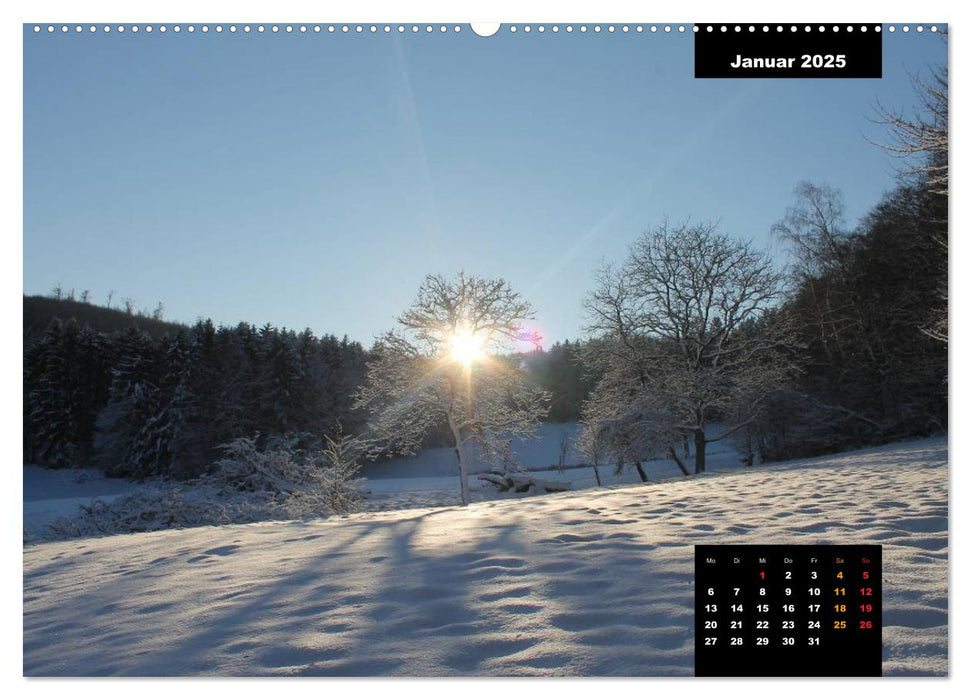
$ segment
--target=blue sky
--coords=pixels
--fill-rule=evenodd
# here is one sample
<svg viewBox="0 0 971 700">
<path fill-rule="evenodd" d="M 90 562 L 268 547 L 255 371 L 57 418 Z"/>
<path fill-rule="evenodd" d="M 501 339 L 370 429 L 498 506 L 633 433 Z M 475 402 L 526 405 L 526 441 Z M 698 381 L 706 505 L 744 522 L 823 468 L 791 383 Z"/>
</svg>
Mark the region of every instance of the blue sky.
<svg viewBox="0 0 971 700">
<path fill-rule="evenodd" d="M 876 102 L 908 108 L 915 100 L 908 76 L 944 59 L 945 44 L 931 34 L 885 35 L 883 80 L 693 80 L 692 35 L 507 33 L 484 39 L 469 32 L 408 35 L 134 34 L 36 34 L 24 27 L 24 293 L 47 293 L 55 284 L 90 292 L 102 304 L 110 289 L 149 310 L 164 301 L 167 318 L 189 322 L 201 317 L 232 324 L 242 320 L 350 336 L 368 344 L 411 302 L 424 274 L 458 272 L 504 277 L 533 304 L 548 341 L 583 335 L 582 301 L 600 259 L 620 260 L 631 240 L 663 218 L 721 219 L 723 231 L 783 254 L 767 233 L 789 204 L 794 186 L 804 178 L 843 189 L 851 222 L 867 211 L 894 182 L 894 161 L 866 139 L 883 139 L 883 128 L 870 122 Z"/>
</svg>

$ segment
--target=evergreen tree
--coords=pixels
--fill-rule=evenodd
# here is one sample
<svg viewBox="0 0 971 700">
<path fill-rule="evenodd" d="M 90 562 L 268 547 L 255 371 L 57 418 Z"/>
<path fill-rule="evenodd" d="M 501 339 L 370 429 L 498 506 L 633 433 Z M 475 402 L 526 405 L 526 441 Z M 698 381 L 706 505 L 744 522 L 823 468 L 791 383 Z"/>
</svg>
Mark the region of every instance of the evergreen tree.
<svg viewBox="0 0 971 700">
<path fill-rule="evenodd" d="M 26 349 L 24 364 L 24 438 L 25 457 L 41 464 L 58 467 L 79 465 L 86 459 L 91 450 L 97 416 L 107 399 L 109 384 L 109 370 L 112 360 L 112 346 L 109 340 L 72 320 L 65 323 L 56 318 L 44 334 Z"/>
<path fill-rule="evenodd" d="M 132 325 L 119 340 L 119 357 L 114 370 L 110 406 L 104 431 L 111 436 L 106 441 L 111 449 L 104 467 L 107 475 L 144 477 L 157 473 L 153 470 L 157 465 L 148 463 L 153 449 L 151 442 L 151 431 L 146 427 L 154 421 L 160 410 L 160 394 L 159 389 L 162 353 L 158 343 Z"/>
</svg>

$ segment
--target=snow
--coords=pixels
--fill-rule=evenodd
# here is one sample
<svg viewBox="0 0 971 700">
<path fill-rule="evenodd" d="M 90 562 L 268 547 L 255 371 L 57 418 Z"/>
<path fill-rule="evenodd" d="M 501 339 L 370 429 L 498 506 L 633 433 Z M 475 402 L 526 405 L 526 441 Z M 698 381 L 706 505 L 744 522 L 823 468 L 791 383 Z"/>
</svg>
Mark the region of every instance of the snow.
<svg viewBox="0 0 971 700">
<path fill-rule="evenodd" d="M 24 549 L 24 673 L 29 676 L 60 675 L 691 675 L 693 671 L 693 543 L 880 543 L 884 545 L 884 674 L 942 675 L 948 673 L 948 480 L 946 439 L 929 439 L 817 459 L 731 470 L 645 485 L 623 485 L 524 499 L 482 501 L 471 505 L 359 514 L 323 520 L 206 527 L 37 544 Z"/>
<path fill-rule="evenodd" d="M 121 495 L 135 491 L 138 487 L 137 483 L 129 480 L 106 477 L 96 469 L 48 469 L 35 465 L 23 465 L 23 518 L 25 531 L 37 531 L 57 518 L 76 514 L 80 505 L 89 505 L 95 498 L 107 502 Z"/>
<path fill-rule="evenodd" d="M 430 448 L 413 457 L 395 459 L 388 462 L 365 465 L 361 472 L 368 480 L 366 487 L 373 495 L 365 508 L 377 510 L 454 505 L 460 504 L 456 457 L 453 448 Z M 573 448 L 579 429 L 579 423 L 542 424 L 537 431 L 537 439 L 513 439 L 511 449 L 521 468 L 529 471 L 530 476 L 547 481 L 569 482 L 573 490 L 597 487 L 597 481 L 593 467 L 583 466 L 585 459 Z M 470 474 L 470 489 L 473 501 L 520 498 L 523 494 L 498 492 L 496 488 L 479 481 L 473 474 L 489 471 L 493 466 L 478 455 L 472 454 Z M 709 444 L 707 455 L 707 470 L 712 471 L 736 468 L 741 465 L 739 454 L 729 440 Z M 616 475 L 614 465 L 600 465 L 600 483 L 605 486 L 642 483 L 632 465 Z M 652 482 L 684 476 L 671 459 L 647 461 L 643 466 Z M 563 471 L 557 469 L 561 438 L 565 434 L 570 442 Z M 720 425 L 712 424 L 708 432 L 715 435 L 720 429 Z M 693 470 L 693 457 L 686 462 Z"/>
<path fill-rule="evenodd" d="M 555 468 L 558 464 L 561 438 L 565 435 L 569 443 L 565 465 L 585 464 L 589 461 L 575 450 L 575 444 L 580 428 L 579 423 L 545 423 L 538 426 L 536 439 L 514 438 L 511 442 L 510 449 L 520 466 L 531 471 L 546 468 Z M 371 480 L 437 477 L 454 477 L 454 488 L 458 488 L 456 455 L 453 448 L 430 448 L 413 457 L 395 459 L 387 462 L 368 464 L 362 469 L 362 475 Z M 739 466 L 739 453 L 728 439 L 709 444 L 707 454 L 708 468 Z M 647 463 L 646 467 L 652 479 L 682 475 L 672 460 L 658 460 Z M 487 472 L 494 466 L 474 452 L 471 456 L 470 473 Z M 710 424 L 707 428 L 707 435 L 715 435 L 723 429 L 720 424 Z M 591 484 L 596 484 L 591 468 L 584 470 Z M 611 472 L 613 467 L 601 467 L 602 476 Z M 688 460 L 688 467 L 693 469 L 693 457 Z M 631 477 L 639 482 L 635 472 Z M 571 470 L 570 479 L 576 478 Z"/>
<path fill-rule="evenodd" d="M 522 466 L 532 468 L 555 466 L 559 460 L 559 449 L 561 436 L 566 435 L 570 443 L 566 463 L 579 464 L 586 460 L 572 448 L 580 427 L 577 423 L 556 424 L 544 423 L 537 428 L 537 439 L 511 438 L 510 451 Z M 365 465 L 363 475 L 370 479 L 444 476 L 455 477 L 457 486 L 457 462 L 454 448 L 428 448 L 415 457 L 394 459 L 388 462 Z M 470 454 L 470 473 L 488 471 L 493 467 L 473 450 Z"/>
</svg>

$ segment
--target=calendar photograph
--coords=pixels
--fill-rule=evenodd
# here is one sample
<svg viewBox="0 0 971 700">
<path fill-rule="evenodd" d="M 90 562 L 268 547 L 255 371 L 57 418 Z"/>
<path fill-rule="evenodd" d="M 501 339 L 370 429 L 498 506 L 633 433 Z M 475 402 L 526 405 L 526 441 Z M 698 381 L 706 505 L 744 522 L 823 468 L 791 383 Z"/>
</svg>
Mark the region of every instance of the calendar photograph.
<svg viewBox="0 0 971 700">
<path fill-rule="evenodd" d="M 22 672 L 24 677 L 787 677 L 949 676 L 948 24 L 563 23 L 108 22 L 23 24 L 23 493 Z"/>
</svg>

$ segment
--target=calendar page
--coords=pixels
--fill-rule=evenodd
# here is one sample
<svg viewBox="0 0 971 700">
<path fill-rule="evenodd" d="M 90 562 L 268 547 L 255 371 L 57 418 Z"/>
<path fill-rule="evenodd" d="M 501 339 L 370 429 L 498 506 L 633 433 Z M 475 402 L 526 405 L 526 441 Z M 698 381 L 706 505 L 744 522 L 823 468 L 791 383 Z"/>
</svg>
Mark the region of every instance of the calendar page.
<svg viewBox="0 0 971 700">
<path fill-rule="evenodd" d="M 799 23 L 729 5 L 672 18 L 664 7 L 606 2 L 571 14 L 396 5 L 376 14 L 361 6 L 203 10 L 188 3 L 101 11 L 98 2 L 30 13 L 21 23 L 22 143 L 22 238 L 9 279 L 22 279 L 23 489 L 22 674 L 26 677 L 530 677 L 865 678 L 949 676 L 949 23 L 931 2 L 864 18 L 803 7 Z"/>
</svg>

